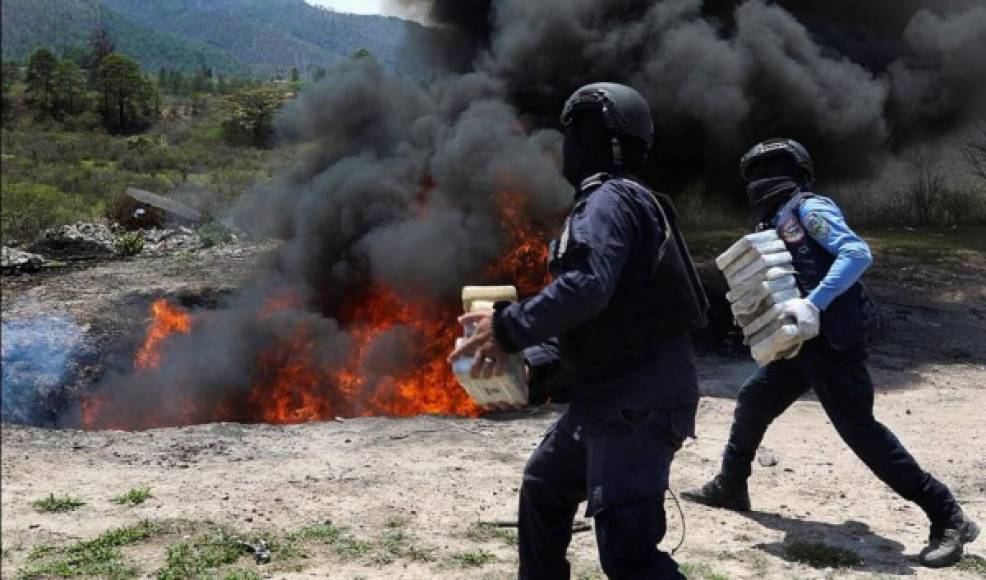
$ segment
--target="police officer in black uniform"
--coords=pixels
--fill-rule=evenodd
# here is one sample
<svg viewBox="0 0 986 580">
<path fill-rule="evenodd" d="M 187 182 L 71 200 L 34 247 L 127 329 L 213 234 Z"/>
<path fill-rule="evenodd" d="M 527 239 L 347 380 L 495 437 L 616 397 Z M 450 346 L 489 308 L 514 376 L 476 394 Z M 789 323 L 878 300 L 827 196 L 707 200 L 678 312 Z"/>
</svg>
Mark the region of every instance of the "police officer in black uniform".
<svg viewBox="0 0 986 580">
<path fill-rule="evenodd" d="M 560 238 L 552 243 L 549 267 L 554 280 L 537 295 L 515 304 L 498 304 L 495 311 L 463 316 L 463 322 L 478 322 L 474 337 L 453 355 L 475 352 L 474 374 L 491 375 L 502 357 L 556 337 L 561 364 L 573 386 L 571 407 L 549 430 L 525 468 L 520 496 L 519 519 L 520 578 L 541 580 L 568 579 L 571 573 L 565 554 L 579 503 L 588 499 L 587 515 L 594 517 L 601 566 L 609 578 L 633 580 L 683 578 L 671 556 L 656 548 L 667 530 L 663 505 L 672 459 L 686 437 L 693 436 L 698 397 L 696 371 L 688 331 L 704 326 L 707 301 L 678 228 L 671 200 L 650 190 L 636 178 L 654 138 L 649 106 L 637 91 L 619 84 L 597 83 L 580 88 L 567 101 L 561 119 L 564 130 L 564 174 L 578 191 Z"/>
<path fill-rule="evenodd" d="M 719 474 L 701 489 L 682 493 L 685 498 L 708 505 L 741 511 L 750 510 L 747 482 L 755 453 L 769 424 L 810 388 L 814 391 L 837 432 L 873 473 L 900 495 L 922 507 L 931 521 L 930 543 L 920 556 L 926 566 L 941 567 L 956 563 L 962 556 L 963 544 L 974 541 L 980 529 L 965 516 L 946 486 L 922 469 L 893 433 L 873 417 L 874 388 L 865 365 L 867 354 L 864 337 L 875 321 L 874 307 L 859 278 L 873 260 L 868 245 L 850 229 L 836 203 L 809 190 L 814 174 L 813 162 L 804 146 L 790 139 L 772 139 L 755 145 L 741 160 L 741 174 L 747 182 L 749 202 L 759 229 L 774 228 L 792 255 L 798 283 L 806 297 L 794 300 L 785 310 L 799 320 L 799 327 L 813 329 L 797 357 L 775 362 L 757 371 L 739 391 L 734 420 Z"/>
</svg>

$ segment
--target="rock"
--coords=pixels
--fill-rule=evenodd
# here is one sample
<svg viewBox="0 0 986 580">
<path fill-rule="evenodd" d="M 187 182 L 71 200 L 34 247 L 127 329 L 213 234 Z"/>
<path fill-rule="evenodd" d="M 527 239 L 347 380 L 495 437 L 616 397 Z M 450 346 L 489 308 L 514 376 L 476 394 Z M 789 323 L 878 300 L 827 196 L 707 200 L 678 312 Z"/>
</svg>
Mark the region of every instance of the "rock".
<svg viewBox="0 0 986 580">
<path fill-rule="evenodd" d="M 86 223 L 81 222 L 45 230 L 38 239 L 31 247 L 32 251 L 47 257 L 62 260 L 83 260 L 110 257 L 115 254 L 115 243 L 116 237 L 113 231 L 106 224 Z"/>
<path fill-rule="evenodd" d="M 767 448 L 760 448 L 757 453 L 757 458 L 760 465 L 764 467 L 772 467 L 777 465 L 779 461 L 775 454 Z"/>
<path fill-rule="evenodd" d="M 175 229 L 152 229 L 140 230 L 140 234 L 145 241 L 143 254 L 157 256 L 184 250 L 186 251 L 197 250 L 203 247 L 201 238 L 191 229 L 184 227 L 179 227 Z"/>
<path fill-rule="evenodd" d="M 0 265 L 2 265 L 2 274 L 5 275 L 36 272 L 45 264 L 45 260 L 43 256 L 33 253 L 27 252 L 7 246 L 2 246 L 2 261 L 0 261 Z"/>
</svg>

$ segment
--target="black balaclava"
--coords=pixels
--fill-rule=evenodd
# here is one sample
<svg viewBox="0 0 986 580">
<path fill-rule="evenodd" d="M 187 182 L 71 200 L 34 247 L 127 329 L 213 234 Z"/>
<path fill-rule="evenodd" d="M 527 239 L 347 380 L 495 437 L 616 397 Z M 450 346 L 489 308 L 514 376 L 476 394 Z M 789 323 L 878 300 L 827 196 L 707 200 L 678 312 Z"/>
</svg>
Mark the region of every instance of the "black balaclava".
<svg viewBox="0 0 986 580">
<path fill-rule="evenodd" d="M 563 149 L 563 175 L 578 190 L 585 179 L 599 173 L 608 173 L 612 175 L 634 176 L 641 167 L 646 156 L 646 148 L 643 143 L 626 136 L 616 137 L 607 127 L 601 112 L 590 110 L 574 112 L 572 123 L 565 127 Z M 614 159 L 614 138 L 618 138 L 619 164 Z"/>
<path fill-rule="evenodd" d="M 757 223 L 769 221 L 778 210 L 783 203 L 787 202 L 798 189 L 807 185 L 808 180 L 806 172 L 785 154 L 775 154 L 756 161 L 750 167 L 748 172 L 747 193 L 753 221 Z"/>
</svg>

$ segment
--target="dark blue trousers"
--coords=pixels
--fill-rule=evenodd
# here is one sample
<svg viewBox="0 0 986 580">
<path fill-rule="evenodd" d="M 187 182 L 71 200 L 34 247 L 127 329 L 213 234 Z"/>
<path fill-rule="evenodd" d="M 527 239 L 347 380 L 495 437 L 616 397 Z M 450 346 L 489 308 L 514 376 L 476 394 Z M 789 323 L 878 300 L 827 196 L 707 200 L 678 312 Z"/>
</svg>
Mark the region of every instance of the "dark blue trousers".
<svg viewBox="0 0 986 580">
<path fill-rule="evenodd" d="M 873 414 L 874 387 L 865 365 L 867 354 L 863 344 L 843 351 L 833 350 L 822 338 L 807 343 L 801 354 L 791 360 L 778 361 L 758 370 L 740 390 L 730 435 L 724 455 L 721 473 L 728 480 L 747 480 L 755 453 L 770 423 L 808 390 L 812 389 L 839 435 L 875 475 L 902 497 L 919 505 L 934 524 L 946 524 L 958 508 L 955 499 L 946 486 L 922 469 L 914 458 L 892 432 L 876 420 Z"/>
<path fill-rule="evenodd" d="M 519 521 L 520 578 L 524 580 L 568 580 L 571 574 L 566 552 L 572 536 L 571 526 L 580 502 L 588 500 L 587 516 L 593 516 L 601 566 L 609 578 L 623 580 L 684 579 L 672 558 L 656 547 L 667 531 L 663 503 L 673 457 L 694 424 L 695 406 L 685 408 L 641 411 L 619 411 L 586 425 L 566 413 L 547 433 L 525 468 L 520 496 Z"/>
</svg>

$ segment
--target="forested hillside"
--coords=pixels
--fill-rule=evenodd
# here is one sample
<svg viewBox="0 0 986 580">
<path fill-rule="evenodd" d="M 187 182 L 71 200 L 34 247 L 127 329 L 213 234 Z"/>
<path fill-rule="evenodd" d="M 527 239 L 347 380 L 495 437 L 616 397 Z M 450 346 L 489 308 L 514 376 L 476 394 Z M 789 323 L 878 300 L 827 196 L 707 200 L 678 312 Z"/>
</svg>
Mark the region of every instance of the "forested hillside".
<svg viewBox="0 0 986 580">
<path fill-rule="evenodd" d="M 49 46 L 62 53 L 83 45 L 93 29 L 102 25 L 114 39 L 120 52 L 133 56 L 145 69 L 156 70 L 163 66 L 192 72 L 206 66 L 221 74 L 283 75 L 295 67 L 304 75 L 333 64 L 362 48 L 367 49 L 385 65 L 418 76 L 425 74 L 423 65 L 402 49 L 409 26 L 420 26 L 395 18 L 342 14 L 312 6 L 301 0 L 216 0 L 205 2 L 198 0 L 5 0 L 2 5 L 4 59 L 21 61 L 38 46 Z"/>
<path fill-rule="evenodd" d="M 97 0 L 3 0 L 2 5 L 2 50 L 4 60 L 23 61 L 34 49 L 45 46 L 67 55 L 83 50 L 93 30 L 98 27 L 105 29 L 113 39 L 120 51 L 136 59 L 145 69 L 156 70 L 163 66 L 191 72 L 205 66 L 228 75 L 240 75 L 252 72 L 252 68 L 226 51 L 195 41 L 158 31 L 140 24 L 108 8 Z"/>
</svg>

